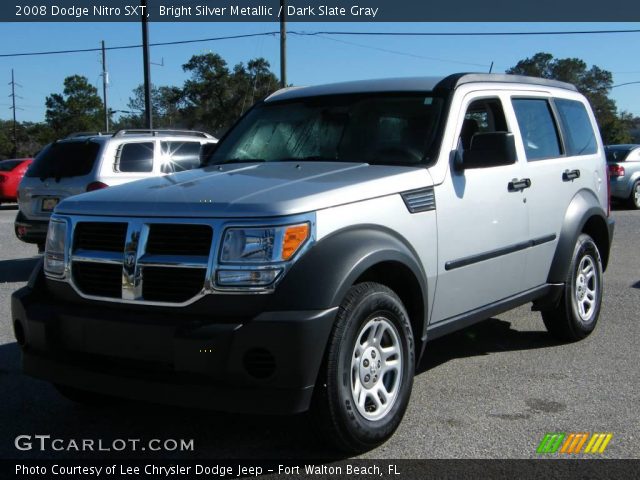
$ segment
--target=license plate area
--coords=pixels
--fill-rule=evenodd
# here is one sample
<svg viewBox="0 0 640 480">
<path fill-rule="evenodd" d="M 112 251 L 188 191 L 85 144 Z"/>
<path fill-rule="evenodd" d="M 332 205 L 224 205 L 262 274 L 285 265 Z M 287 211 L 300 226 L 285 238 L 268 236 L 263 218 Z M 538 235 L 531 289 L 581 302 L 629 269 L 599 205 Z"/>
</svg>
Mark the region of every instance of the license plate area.
<svg viewBox="0 0 640 480">
<path fill-rule="evenodd" d="M 44 212 L 52 212 L 59 202 L 59 198 L 45 198 L 42 200 L 41 211 Z"/>
</svg>

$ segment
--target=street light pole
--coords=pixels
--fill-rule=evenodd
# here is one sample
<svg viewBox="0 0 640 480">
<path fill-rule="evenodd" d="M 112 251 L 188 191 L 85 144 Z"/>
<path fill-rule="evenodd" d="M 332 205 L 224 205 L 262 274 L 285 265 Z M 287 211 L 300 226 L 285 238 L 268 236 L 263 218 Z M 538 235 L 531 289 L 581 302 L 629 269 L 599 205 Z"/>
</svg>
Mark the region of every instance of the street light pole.
<svg viewBox="0 0 640 480">
<path fill-rule="evenodd" d="M 104 39 L 101 44 L 102 46 L 102 66 L 103 88 L 103 96 L 104 114 L 104 118 L 105 132 L 109 132 L 109 113 L 107 100 L 107 96 L 108 74 L 106 68 L 106 55 L 105 44 Z"/>
<path fill-rule="evenodd" d="M 151 95 L 151 90 L 149 48 L 147 9 L 147 0 L 141 0 L 142 12 L 142 27 L 143 49 L 144 77 L 145 118 L 146 129 L 153 129 Z"/>
<path fill-rule="evenodd" d="M 286 0 L 280 0 L 281 11 L 280 24 L 280 82 L 282 88 L 286 87 L 287 83 L 286 72 Z"/>
</svg>

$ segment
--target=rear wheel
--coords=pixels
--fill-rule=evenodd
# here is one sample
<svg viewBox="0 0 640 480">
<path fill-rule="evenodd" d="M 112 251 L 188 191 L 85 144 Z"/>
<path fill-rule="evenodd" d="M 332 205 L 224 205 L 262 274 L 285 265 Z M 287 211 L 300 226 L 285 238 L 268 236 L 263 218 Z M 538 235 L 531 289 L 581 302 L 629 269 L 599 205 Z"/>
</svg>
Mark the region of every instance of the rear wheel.
<svg viewBox="0 0 640 480">
<path fill-rule="evenodd" d="M 361 452 L 375 447 L 387 440 L 394 432 L 402 419 L 408 403 L 412 387 L 415 361 L 413 336 L 408 316 L 402 303 L 395 293 L 385 286 L 370 281 L 355 286 L 350 289 L 341 305 L 330 339 L 323 368 L 314 393 L 312 412 L 317 427 L 329 442 L 344 451 Z"/>
<path fill-rule="evenodd" d="M 640 181 L 636 181 L 633 186 L 632 189 L 631 194 L 629 198 L 629 202 L 630 207 L 636 209 L 640 209 Z"/>
<path fill-rule="evenodd" d="M 543 321 L 548 331 L 557 338 L 566 341 L 577 341 L 589 335 L 595 327 L 599 316 L 603 291 L 603 272 L 601 260 L 597 245 L 589 235 L 581 234 L 577 240 L 562 297 L 558 305 L 553 309 L 542 312 Z"/>
</svg>

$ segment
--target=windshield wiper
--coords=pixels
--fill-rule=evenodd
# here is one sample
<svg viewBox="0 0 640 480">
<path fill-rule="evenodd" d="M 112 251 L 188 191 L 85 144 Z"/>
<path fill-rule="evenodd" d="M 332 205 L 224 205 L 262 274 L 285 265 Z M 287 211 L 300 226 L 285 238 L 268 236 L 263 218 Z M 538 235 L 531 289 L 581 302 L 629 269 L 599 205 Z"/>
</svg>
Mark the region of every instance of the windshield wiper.
<svg viewBox="0 0 640 480">
<path fill-rule="evenodd" d="M 266 162 L 266 160 L 261 158 L 241 158 L 243 159 L 235 158 L 231 158 L 233 159 L 228 159 L 224 161 L 215 163 L 211 163 L 207 164 L 207 166 L 214 165 L 220 165 L 234 163 L 259 163 Z"/>
<path fill-rule="evenodd" d="M 304 157 L 292 157 L 279 159 L 273 161 L 278 162 L 295 162 L 316 161 L 336 162 L 341 160 L 335 158 L 331 158 L 320 156 L 308 156 Z"/>
</svg>

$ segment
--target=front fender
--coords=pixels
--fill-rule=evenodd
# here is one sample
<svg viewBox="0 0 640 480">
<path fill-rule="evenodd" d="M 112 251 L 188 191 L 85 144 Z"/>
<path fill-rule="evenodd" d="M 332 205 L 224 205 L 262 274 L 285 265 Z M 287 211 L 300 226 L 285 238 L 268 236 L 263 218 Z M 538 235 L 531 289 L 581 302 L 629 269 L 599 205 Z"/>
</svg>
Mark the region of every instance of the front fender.
<svg viewBox="0 0 640 480">
<path fill-rule="evenodd" d="M 339 305 L 349 289 L 363 273 L 373 266 L 385 262 L 397 262 L 408 268 L 419 282 L 424 304 L 426 306 L 427 292 L 426 277 L 418 259 L 418 255 L 403 238 L 399 237 L 396 233 L 381 227 L 367 225 L 340 230 L 320 240 L 293 266 L 274 293 L 275 303 L 287 305 L 286 309 L 325 309 Z"/>
</svg>

